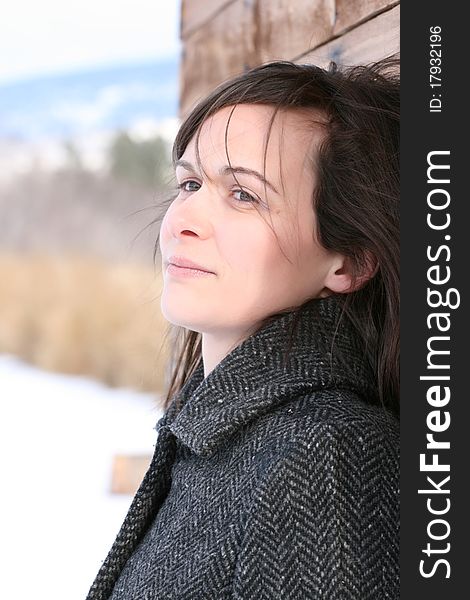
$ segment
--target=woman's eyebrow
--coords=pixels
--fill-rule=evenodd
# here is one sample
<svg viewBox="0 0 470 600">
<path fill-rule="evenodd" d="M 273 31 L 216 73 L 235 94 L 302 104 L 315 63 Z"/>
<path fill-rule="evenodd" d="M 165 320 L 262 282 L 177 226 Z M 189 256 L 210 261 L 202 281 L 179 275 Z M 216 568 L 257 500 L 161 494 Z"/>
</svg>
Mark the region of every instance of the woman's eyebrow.
<svg viewBox="0 0 470 600">
<path fill-rule="evenodd" d="M 174 164 L 175 169 L 179 167 L 183 168 L 188 171 L 196 172 L 196 170 L 193 165 L 189 162 L 185 160 L 181 159 L 178 159 Z"/>
<path fill-rule="evenodd" d="M 219 174 L 223 176 L 225 175 L 237 173 L 245 174 L 254 177 L 271 189 L 274 193 L 279 194 L 279 193 L 272 183 L 269 182 L 262 174 L 255 170 L 248 168 L 240 166 L 225 166 L 219 170 Z"/>
<path fill-rule="evenodd" d="M 255 170 L 246 167 L 240 166 L 230 166 L 226 165 L 219 170 L 219 175 L 224 176 L 237 173 L 244 174 L 254 177 L 271 189 L 274 193 L 279 194 L 279 193 L 272 183 L 269 182 L 262 174 Z M 188 171 L 196 173 L 197 171 L 193 165 L 189 162 L 182 159 L 178 159 L 175 163 L 175 170 L 177 167 L 181 167 Z"/>
</svg>

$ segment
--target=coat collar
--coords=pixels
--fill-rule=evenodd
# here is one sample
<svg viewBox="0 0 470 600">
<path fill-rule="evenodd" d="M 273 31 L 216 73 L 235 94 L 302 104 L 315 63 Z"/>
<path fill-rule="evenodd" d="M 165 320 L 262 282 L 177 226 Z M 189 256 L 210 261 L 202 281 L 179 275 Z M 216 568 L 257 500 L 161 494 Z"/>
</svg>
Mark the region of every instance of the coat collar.
<svg viewBox="0 0 470 600">
<path fill-rule="evenodd" d="M 351 390 L 376 401 L 377 391 L 373 383 L 374 379 L 363 350 L 346 317 L 341 318 L 341 303 L 333 296 L 312 301 L 293 311 L 282 314 L 237 346 L 204 378 L 202 360 L 182 388 L 174 397 L 167 412 L 157 425 L 157 429 L 166 424 L 176 437 L 198 455 L 207 456 L 213 453 L 219 445 L 247 423 L 302 394 L 323 389 L 339 388 Z M 290 339 L 289 330 L 298 312 L 294 335 Z M 283 361 L 284 350 L 290 344 L 290 352 L 286 365 Z M 178 412 L 175 406 L 182 406 Z"/>
</svg>

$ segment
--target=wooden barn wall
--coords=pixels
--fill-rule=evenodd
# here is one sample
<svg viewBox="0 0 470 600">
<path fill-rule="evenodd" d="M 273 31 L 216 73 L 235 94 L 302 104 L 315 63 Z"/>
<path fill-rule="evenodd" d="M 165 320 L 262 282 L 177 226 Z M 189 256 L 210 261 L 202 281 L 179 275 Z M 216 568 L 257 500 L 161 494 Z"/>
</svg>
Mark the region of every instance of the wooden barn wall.
<svg viewBox="0 0 470 600">
<path fill-rule="evenodd" d="M 181 17 L 181 36 L 183 47 L 180 76 L 180 116 L 184 117 L 195 103 L 223 81 L 247 69 L 267 61 L 278 59 L 314 63 L 325 67 L 331 60 L 350 65 L 370 62 L 399 51 L 399 2 L 387 0 L 182 0 Z"/>
</svg>

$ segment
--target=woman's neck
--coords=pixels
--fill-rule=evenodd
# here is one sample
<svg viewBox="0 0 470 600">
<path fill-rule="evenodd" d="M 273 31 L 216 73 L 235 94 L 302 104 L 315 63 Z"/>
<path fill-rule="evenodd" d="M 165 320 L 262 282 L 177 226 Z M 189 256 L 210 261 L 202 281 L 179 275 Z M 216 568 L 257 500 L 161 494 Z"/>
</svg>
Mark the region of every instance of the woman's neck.
<svg viewBox="0 0 470 600">
<path fill-rule="evenodd" d="M 246 339 L 250 333 L 246 330 L 242 332 L 239 330 L 223 330 L 222 332 L 202 332 L 202 357 L 204 368 L 204 378 L 236 347 L 245 339 Z"/>
</svg>

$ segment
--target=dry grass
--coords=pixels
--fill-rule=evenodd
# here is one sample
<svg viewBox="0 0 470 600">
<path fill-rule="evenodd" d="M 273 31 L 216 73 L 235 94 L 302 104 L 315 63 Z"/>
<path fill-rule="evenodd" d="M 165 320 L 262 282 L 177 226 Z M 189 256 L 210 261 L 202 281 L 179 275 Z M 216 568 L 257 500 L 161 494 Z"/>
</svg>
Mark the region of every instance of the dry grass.
<svg viewBox="0 0 470 600">
<path fill-rule="evenodd" d="M 167 323 L 160 314 L 161 278 L 150 268 L 128 264 L 109 264 L 90 259 L 71 257 L 66 258 L 13 254 L 0 254 L 0 352 L 12 353 L 46 370 L 92 376 L 112 386 L 121 386 L 159 393 L 163 391 L 165 366 L 168 354 L 164 339 Z"/>
</svg>

